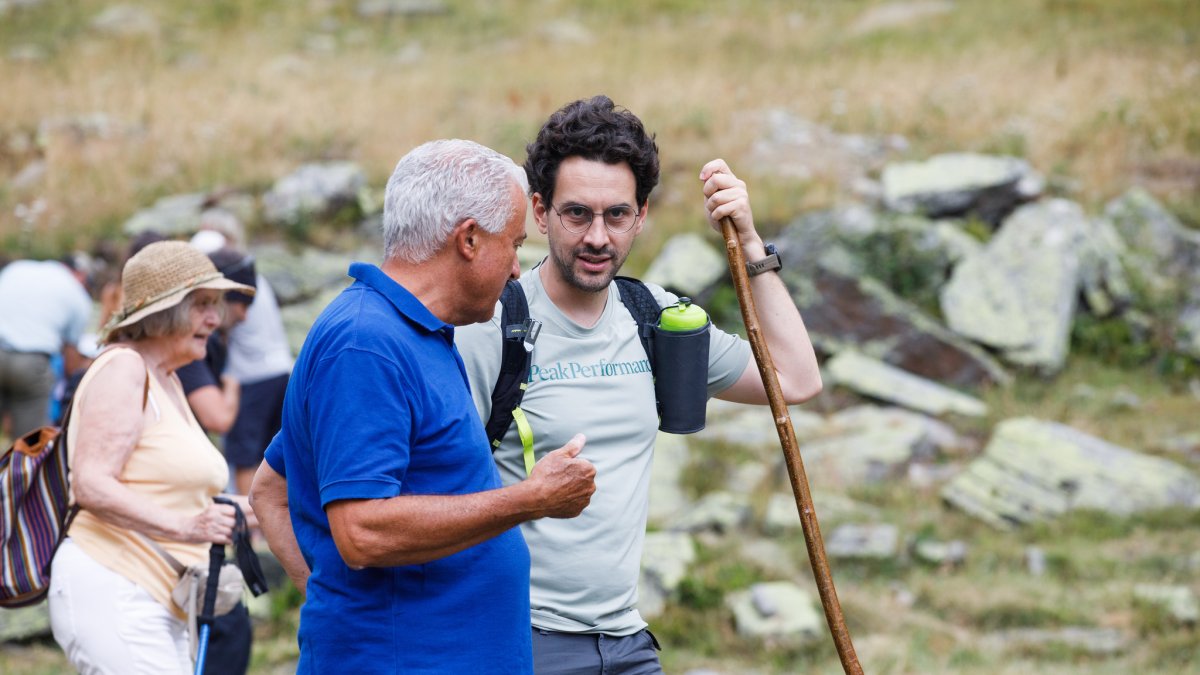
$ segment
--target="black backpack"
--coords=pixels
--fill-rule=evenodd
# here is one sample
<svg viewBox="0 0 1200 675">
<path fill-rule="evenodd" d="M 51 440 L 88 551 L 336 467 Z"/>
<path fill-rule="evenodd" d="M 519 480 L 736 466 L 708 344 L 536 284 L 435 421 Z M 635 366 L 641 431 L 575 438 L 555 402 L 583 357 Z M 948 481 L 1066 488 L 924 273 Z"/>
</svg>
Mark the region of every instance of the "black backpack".
<svg viewBox="0 0 1200 675">
<path fill-rule="evenodd" d="M 530 378 L 533 346 L 542 325 L 530 317 L 528 303 L 519 281 L 510 279 L 501 295 L 502 311 L 501 317 L 502 347 L 501 368 L 491 395 L 491 414 L 485 425 L 486 433 L 493 452 L 498 448 L 515 418 L 523 425 L 524 414 L 519 408 Z M 661 308 L 653 295 L 642 281 L 619 275 L 616 279 L 622 302 L 638 324 L 638 334 L 650 362 L 652 374 L 654 367 L 653 351 L 650 342 L 652 329 L 657 323 Z"/>
</svg>

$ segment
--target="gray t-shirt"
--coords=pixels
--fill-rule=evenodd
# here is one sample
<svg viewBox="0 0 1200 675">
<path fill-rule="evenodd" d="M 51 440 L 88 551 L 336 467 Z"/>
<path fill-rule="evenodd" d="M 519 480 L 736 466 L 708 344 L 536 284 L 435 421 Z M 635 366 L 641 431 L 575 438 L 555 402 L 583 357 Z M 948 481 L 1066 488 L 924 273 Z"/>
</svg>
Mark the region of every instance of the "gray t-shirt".
<svg viewBox="0 0 1200 675">
<path fill-rule="evenodd" d="M 565 444 L 576 433 L 585 433 L 588 441 L 580 455 L 595 464 L 597 488 L 588 508 L 574 519 L 541 519 L 521 525 L 531 553 L 531 609 L 533 627 L 565 632 L 629 635 L 647 626 L 636 609 L 638 580 L 648 507 L 648 492 L 652 453 L 658 427 L 652 374 L 632 316 L 620 302 L 616 282 L 609 286 L 609 301 L 595 326 L 584 329 L 562 313 L 547 297 L 537 267 L 520 277 L 533 316 L 544 324 L 534 349 L 531 379 L 521 405 L 532 429 L 536 459 Z M 490 417 L 491 393 L 499 372 L 501 351 L 499 302 L 491 322 L 456 328 L 456 344 L 465 363 L 475 401 L 483 421 Z M 710 396 L 731 386 L 740 376 L 750 360 L 749 344 L 740 338 L 712 328 L 708 386 Z M 494 455 L 505 486 L 526 478 L 520 438 L 514 423 Z M 647 285 L 663 307 L 674 303 L 678 298 L 655 285 Z"/>
</svg>

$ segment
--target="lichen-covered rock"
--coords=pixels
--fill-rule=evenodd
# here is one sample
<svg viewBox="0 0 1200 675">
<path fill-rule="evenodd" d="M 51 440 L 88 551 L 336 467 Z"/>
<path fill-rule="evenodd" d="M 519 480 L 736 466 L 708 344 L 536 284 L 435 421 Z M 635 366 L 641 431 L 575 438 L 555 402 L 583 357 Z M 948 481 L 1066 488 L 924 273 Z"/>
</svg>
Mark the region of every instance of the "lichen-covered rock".
<svg viewBox="0 0 1200 675">
<path fill-rule="evenodd" d="M 729 594 L 726 604 L 733 613 L 737 630 L 740 635 L 786 642 L 803 643 L 815 640 L 821 635 L 824 624 L 822 617 L 815 608 L 813 598 L 807 591 L 793 583 L 780 581 L 754 584 L 750 589 Z"/>
<path fill-rule="evenodd" d="M 1023 206 L 1004 222 L 996 235 L 980 253 L 968 256 L 955 269 L 941 296 L 941 308 L 951 329 L 963 336 L 1001 350 L 1007 361 L 1051 374 L 1062 368 L 1068 352 L 1070 330 L 1076 307 L 1080 282 L 1081 259 L 1092 225 L 1078 205 L 1066 200 L 1056 200 Z"/>
<path fill-rule="evenodd" d="M 719 251 L 699 234 L 690 233 L 675 236 L 668 240 L 661 251 L 641 278 L 645 281 L 657 284 L 680 295 L 696 298 L 726 275 L 728 264 L 723 251 Z"/>
<path fill-rule="evenodd" d="M 1200 509 L 1200 479 L 1190 471 L 1173 462 L 1120 447 L 1062 424 L 1030 418 L 1015 418 L 997 425 L 983 455 L 943 488 L 941 495 L 947 502 L 996 527 L 1004 529 L 1035 521 L 1054 518 L 1072 509 L 1092 509 L 1122 515 L 1144 510 L 1179 506 Z"/>
<path fill-rule="evenodd" d="M 154 231 L 169 237 L 185 236 L 194 232 L 199 228 L 200 217 L 209 196 L 204 193 L 186 193 L 159 198 L 151 207 L 140 210 L 127 220 L 123 227 L 125 234 L 131 237 L 145 231 Z"/>
<path fill-rule="evenodd" d="M 359 192 L 366 186 L 366 174 L 357 164 L 350 162 L 307 163 L 281 179 L 262 197 L 264 219 L 268 224 L 284 226 L 296 226 L 309 219 L 327 216 L 346 206 L 358 207 Z"/>
<path fill-rule="evenodd" d="M 885 167 L 882 174 L 885 206 L 895 211 L 923 213 L 931 217 L 941 217 L 974 214 L 991 223 L 996 224 L 1019 203 L 1038 197 L 1045 182 L 1025 161 L 1014 157 L 981 155 L 972 153 L 951 153 L 935 156 L 923 162 L 897 162 Z"/>
<path fill-rule="evenodd" d="M 825 542 L 826 553 L 832 558 L 865 560 L 866 559 L 883 560 L 890 559 L 895 556 L 899 542 L 899 530 L 894 524 L 845 524 L 835 527 Z"/>
<path fill-rule="evenodd" d="M 832 382 L 874 398 L 935 415 L 953 413 L 969 416 L 981 416 L 987 413 L 986 405 L 980 400 L 887 364 L 853 350 L 845 350 L 825 363 L 825 371 Z"/>
</svg>

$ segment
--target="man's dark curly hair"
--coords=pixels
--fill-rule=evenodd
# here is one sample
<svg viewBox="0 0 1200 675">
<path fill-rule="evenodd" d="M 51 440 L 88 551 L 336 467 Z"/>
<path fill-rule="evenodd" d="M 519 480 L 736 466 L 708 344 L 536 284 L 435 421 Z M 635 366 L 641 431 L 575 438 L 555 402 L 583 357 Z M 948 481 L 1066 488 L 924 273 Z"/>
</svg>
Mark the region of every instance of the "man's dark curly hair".
<svg viewBox="0 0 1200 675">
<path fill-rule="evenodd" d="M 547 203 L 552 203 L 559 165 L 568 157 L 579 156 L 587 160 L 616 164 L 624 162 L 629 165 L 636 180 L 636 205 L 640 210 L 659 180 L 658 149 L 653 136 L 647 133 L 640 119 L 627 109 L 617 107 L 608 96 L 599 95 L 589 99 L 583 99 L 567 104 L 551 115 L 539 132 L 537 138 L 527 146 L 527 159 L 524 166 L 528 178 L 530 194 L 539 193 Z"/>
</svg>

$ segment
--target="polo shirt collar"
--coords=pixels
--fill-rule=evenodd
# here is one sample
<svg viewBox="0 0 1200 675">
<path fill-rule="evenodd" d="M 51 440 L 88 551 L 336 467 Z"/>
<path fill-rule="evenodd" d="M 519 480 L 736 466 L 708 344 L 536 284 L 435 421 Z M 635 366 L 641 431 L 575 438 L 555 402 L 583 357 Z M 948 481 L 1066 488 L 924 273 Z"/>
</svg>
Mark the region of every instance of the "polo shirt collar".
<svg viewBox="0 0 1200 675">
<path fill-rule="evenodd" d="M 453 327 L 432 314 L 413 294 L 382 271 L 379 267 L 367 263 L 355 262 L 350 265 L 348 275 L 380 293 L 406 318 L 430 332 L 449 331 L 452 336 Z"/>
</svg>

